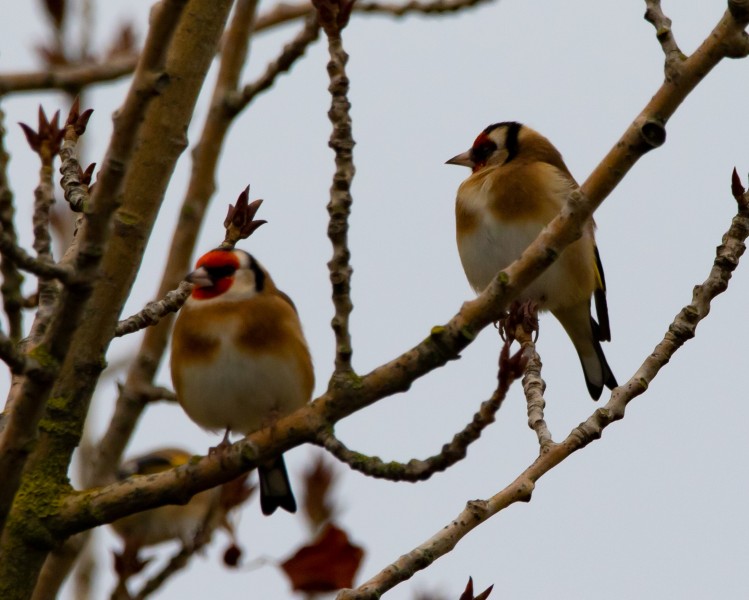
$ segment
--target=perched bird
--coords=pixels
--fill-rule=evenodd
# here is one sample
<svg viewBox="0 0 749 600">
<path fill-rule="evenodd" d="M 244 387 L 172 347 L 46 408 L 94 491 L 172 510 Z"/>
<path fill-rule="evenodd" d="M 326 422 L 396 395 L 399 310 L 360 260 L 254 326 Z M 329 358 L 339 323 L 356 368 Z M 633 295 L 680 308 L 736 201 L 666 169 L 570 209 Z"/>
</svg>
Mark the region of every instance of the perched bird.
<svg viewBox="0 0 749 600">
<path fill-rule="evenodd" d="M 180 539 L 185 546 L 192 544 L 201 530 L 215 524 L 208 522 L 210 512 L 218 507 L 222 488 L 216 487 L 197 493 L 186 505 L 166 505 L 127 516 L 112 523 L 113 530 L 125 541 L 126 548 L 133 549 L 137 553 L 138 548 L 151 546 L 174 539 Z M 164 448 L 131 459 L 122 464 L 118 472 L 118 479 L 122 480 L 135 475 L 147 475 L 156 473 L 185 464 L 192 455 L 177 448 Z"/>
<path fill-rule="evenodd" d="M 469 150 L 450 159 L 446 163 L 470 167 L 473 173 L 459 186 L 456 202 L 457 243 L 462 265 L 471 286 L 478 292 L 483 291 L 498 273 L 517 259 L 561 209 L 566 198 L 577 185 L 556 148 L 543 136 L 531 128 L 516 122 L 501 122 L 489 126 L 480 133 Z M 539 310 L 548 310 L 558 319 L 571 339 L 579 356 L 590 396 L 596 401 L 600 396 L 604 385 L 612 390 L 617 384 L 599 343 L 611 339 L 603 270 L 594 237 L 595 224 L 592 219 L 585 225 L 582 237 L 567 247 L 554 263 L 523 291 L 519 300 L 536 302 Z M 591 317 L 590 296 L 595 299 L 598 322 Z"/>
<path fill-rule="evenodd" d="M 191 420 L 206 429 L 219 430 L 234 431 L 247 435 L 302 407 L 310 400 L 314 385 L 312 361 L 293 302 L 286 294 L 278 290 L 268 272 L 249 254 L 241 250 L 219 248 L 206 253 L 197 261 L 196 269 L 185 278 L 196 286 L 176 319 L 172 340 L 171 373 L 178 400 Z M 294 513 L 296 506 L 282 455 L 258 468 L 262 512 L 270 515 L 279 507 Z"/>
</svg>

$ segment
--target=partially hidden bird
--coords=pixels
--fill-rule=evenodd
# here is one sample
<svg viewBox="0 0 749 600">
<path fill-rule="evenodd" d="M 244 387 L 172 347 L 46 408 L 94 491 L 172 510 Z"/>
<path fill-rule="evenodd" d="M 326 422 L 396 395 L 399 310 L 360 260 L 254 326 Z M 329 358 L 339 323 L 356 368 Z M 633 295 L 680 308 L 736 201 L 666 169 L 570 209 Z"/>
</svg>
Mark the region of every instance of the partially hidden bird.
<svg viewBox="0 0 749 600">
<path fill-rule="evenodd" d="M 197 261 L 195 270 L 185 278 L 195 286 L 177 317 L 172 337 L 171 372 L 177 398 L 186 413 L 195 423 L 209 430 L 225 430 L 225 442 L 231 430 L 246 435 L 270 425 L 308 403 L 315 387 L 312 360 L 295 306 L 289 297 L 278 289 L 267 270 L 249 253 L 233 248 L 219 248 L 208 252 Z M 279 456 L 258 466 L 262 512 L 269 516 L 279 507 L 295 513 L 296 505 L 283 458 Z"/>
<path fill-rule="evenodd" d="M 127 516 L 112 523 L 113 530 L 125 541 L 126 551 L 130 550 L 136 553 L 139 548 L 151 546 L 174 539 L 180 539 L 185 546 L 191 545 L 202 530 L 215 528 L 221 517 L 217 511 L 221 495 L 221 487 L 216 487 L 201 492 L 193 496 L 186 505 L 166 505 Z M 160 472 L 186 464 L 192 456 L 188 452 L 177 448 L 162 448 L 130 459 L 123 463 L 117 473 L 118 479 L 122 480 L 135 475 L 148 475 Z M 212 523 L 210 513 L 216 511 L 216 521 Z"/>
<path fill-rule="evenodd" d="M 477 293 L 482 292 L 499 272 L 515 261 L 562 208 L 566 198 L 577 186 L 560 153 L 547 138 L 528 126 L 510 121 L 489 125 L 476 138 L 470 149 L 450 159 L 446 163 L 469 167 L 473 172 L 458 188 L 456 203 L 456 236 L 460 258 L 469 283 Z M 600 342 L 611 340 L 604 274 L 594 235 L 595 225 L 592 217 L 584 226 L 582 237 L 567 247 L 552 265 L 524 290 L 518 300 L 535 302 L 539 310 L 548 310 L 557 318 L 570 338 L 579 356 L 588 390 L 594 400 L 600 398 L 604 386 L 613 389 L 617 383 L 604 355 Z M 591 316 L 591 298 L 594 299 L 598 321 Z"/>
</svg>

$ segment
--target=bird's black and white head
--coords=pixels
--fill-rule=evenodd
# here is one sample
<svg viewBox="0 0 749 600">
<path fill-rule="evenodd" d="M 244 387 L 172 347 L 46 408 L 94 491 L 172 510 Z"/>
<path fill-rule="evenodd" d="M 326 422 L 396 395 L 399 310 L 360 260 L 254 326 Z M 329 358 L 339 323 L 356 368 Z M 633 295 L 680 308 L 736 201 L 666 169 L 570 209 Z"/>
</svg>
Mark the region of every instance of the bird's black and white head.
<svg viewBox="0 0 749 600">
<path fill-rule="evenodd" d="M 445 163 L 469 167 L 475 172 L 485 167 L 502 165 L 514 159 L 520 151 L 522 138 L 526 138 L 528 134 L 534 131 L 517 122 L 510 121 L 492 124 L 483 130 L 476 138 L 470 149 L 450 159 Z"/>
</svg>

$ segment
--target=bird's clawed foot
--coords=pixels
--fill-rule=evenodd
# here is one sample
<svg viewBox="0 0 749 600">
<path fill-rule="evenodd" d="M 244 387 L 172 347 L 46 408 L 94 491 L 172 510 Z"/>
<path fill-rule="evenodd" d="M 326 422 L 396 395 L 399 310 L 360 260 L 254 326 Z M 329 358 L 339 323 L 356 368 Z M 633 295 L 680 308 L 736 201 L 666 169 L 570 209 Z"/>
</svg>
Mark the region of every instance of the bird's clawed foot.
<svg viewBox="0 0 749 600">
<path fill-rule="evenodd" d="M 508 346 L 518 337 L 518 328 L 521 327 L 523 332 L 529 335 L 534 333 L 534 342 L 537 338 L 538 334 L 538 304 L 535 300 L 516 301 L 511 304 L 508 313 L 498 322 L 498 329 L 501 337 Z"/>
<path fill-rule="evenodd" d="M 230 434 L 230 428 L 227 428 L 224 434 L 222 441 L 216 446 L 209 448 L 208 452 L 208 456 L 220 458 L 225 455 L 225 454 L 231 446 L 231 442 L 229 438 Z"/>
</svg>

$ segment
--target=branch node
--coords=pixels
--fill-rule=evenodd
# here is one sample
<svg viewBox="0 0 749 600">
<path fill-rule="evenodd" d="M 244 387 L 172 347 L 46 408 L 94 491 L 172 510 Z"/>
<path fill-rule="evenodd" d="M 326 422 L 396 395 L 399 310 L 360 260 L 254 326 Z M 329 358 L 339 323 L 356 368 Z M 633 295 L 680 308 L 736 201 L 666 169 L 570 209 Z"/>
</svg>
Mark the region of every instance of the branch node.
<svg viewBox="0 0 749 600">
<path fill-rule="evenodd" d="M 640 136 L 647 146 L 645 152 L 659 147 L 665 143 L 666 137 L 666 130 L 664 124 L 654 119 L 648 119 L 639 129 Z"/>
</svg>

